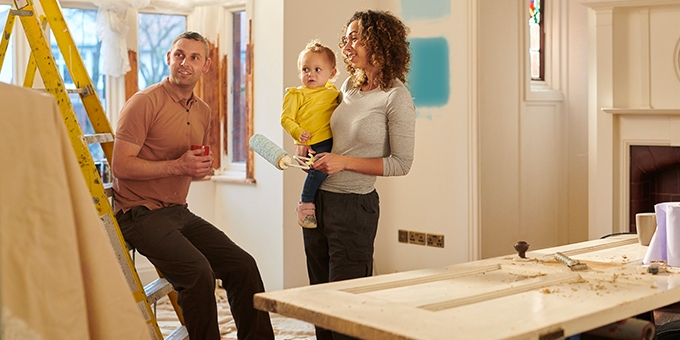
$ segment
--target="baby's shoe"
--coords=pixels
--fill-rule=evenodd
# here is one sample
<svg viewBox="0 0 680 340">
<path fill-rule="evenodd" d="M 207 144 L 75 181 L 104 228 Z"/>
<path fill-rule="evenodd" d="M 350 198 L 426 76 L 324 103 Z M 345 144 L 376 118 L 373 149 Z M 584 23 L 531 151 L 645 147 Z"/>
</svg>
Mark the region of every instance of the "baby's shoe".
<svg viewBox="0 0 680 340">
<path fill-rule="evenodd" d="M 317 221 L 315 215 L 315 207 L 314 203 L 307 203 L 299 202 L 296 209 L 298 218 L 298 223 L 301 227 L 306 228 L 317 228 Z"/>
</svg>

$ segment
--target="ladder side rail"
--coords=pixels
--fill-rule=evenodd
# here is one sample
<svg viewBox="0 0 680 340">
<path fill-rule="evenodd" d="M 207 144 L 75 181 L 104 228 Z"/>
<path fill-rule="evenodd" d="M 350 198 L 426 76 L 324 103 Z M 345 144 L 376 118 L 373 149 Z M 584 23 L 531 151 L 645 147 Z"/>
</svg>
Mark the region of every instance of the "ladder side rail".
<svg viewBox="0 0 680 340">
<path fill-rule="evenodd" d="M 14 10 L 10 10 L 6 19 L 6 22 L 3 31 L 2 36 L 0 39 L 0 71 L 1 71 L 7 51 L 8 45 L 13 31 L 15 19 L 15 15 Z"/>
<path fill-rule="evenodd" d="M 84 141 L 82 131 L 78 122 L 70 99 L 63 80 L 57 69 L 54 57 L 45 34 L 41 27 L 39 22 L 35 15 L 35 9 L 29 4 L 21 9 L 32 11 L 33 16 L 20 16 L 20 20 L 25 31 L 36 63 L 47 92 L 55 96 L 58 105 L 73 147 L 75 154 L 93 198 L 95 205 L 104 225 L 110 227 L 106 228 L 110 238 L 112 228 L 118 239 L 116 243 L 112 238 L 110 243 L 114 249 L 125 244 L 105 192 L 102 182 L 91 155 L 88 146 Z M 156 335 L 157 340 L 163 338 L 152 311 L 146 300 L 146 296 L 131 259 L 127 251 L 117 252 L 120 265 L 132 290 L 133 296 L 146 320 L 152 334 Z M 121 261 L 123 255 L 126 264 Z"/>
<path fill-rule="evenodd" d="M 29 88 L 33 86 L 36 74 L 38 70 L 37 64 L 35 58 L 35 54 L 32 50 L 29 56 L 29 62 L 26 69 L 26 73 L 24 78 L 24 82 L 23 86 Z M 40 19 L 41 27 L 44 33 L 46 32 L 47 22 L 45 17 L 41 15 Z"/>
<path fill-rule="evenodd" d="M 95 88 L 82 59 L 66 23 L 60 6 L 56 0 L 40 0 L 41 5 L 66 64 L 70 74 L 77 88 L 85 91 L 80 92 L 81 99 L 86 110 L 95 133 L 113 133 L 112 129 Z M 109 165 L 112 159 L 113 142 L 100 143 Z"/>
</svg>

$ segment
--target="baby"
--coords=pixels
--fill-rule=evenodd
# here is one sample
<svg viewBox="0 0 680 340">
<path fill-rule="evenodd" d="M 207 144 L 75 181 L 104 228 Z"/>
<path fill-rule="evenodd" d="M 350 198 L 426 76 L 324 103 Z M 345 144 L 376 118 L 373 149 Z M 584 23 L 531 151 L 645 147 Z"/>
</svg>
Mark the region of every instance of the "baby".
<svg viewBox="0 0 680 340">
<path fill-rule="evenodd" d="M 341 100 L 341 94 L 332 83 L 337 74 L 335 53 L 328 47 L 323 45 L 317 40 L 312 40 L 299 54 L 297 66 L 302 85 L 295 88 L 287 88 L 282 107 L 281 122 L 282 127 L 294 138 L 296 144 L 309 146 L 315 153 L 330 152 L 332 145 L 332 136 L 330 126 L 330 117 Z M 305 228 L 316 228 L 316 215 L 302 213 L 313 209 L 315 196 L 318 189 L 328 175 L 318 170 L 309 169 L 297 209 L 299 225 Z"/>
</svg>

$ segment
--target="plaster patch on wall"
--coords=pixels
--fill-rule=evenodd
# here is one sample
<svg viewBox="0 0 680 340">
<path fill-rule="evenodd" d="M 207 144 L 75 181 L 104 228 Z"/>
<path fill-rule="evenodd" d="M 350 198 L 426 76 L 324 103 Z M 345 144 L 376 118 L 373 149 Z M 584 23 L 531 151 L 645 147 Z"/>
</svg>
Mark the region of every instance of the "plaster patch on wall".
<svg viewBox="0 0 680 340">
<path fill-rule="evenodd" d="M 447 40 L 442 37 L 435 37 L 433 38 L 416 38 L 410 39 L 410 47 L 412 56 L 410 73 L 408 75 L 407 84 L 415 102 L 416 107 L 440 107 L 448 103 L 450 90 L 449 59 L 449 50 Z"/>
<path fill-rule="evenodd" d="M 402 16 L 404 20 L 419 19 L 433 19 L 450 15 L 451 8 L 450 0 L 428 0 L 426 4 L 421 0 L 401 0 L 402 10 Z"/>
</svg>

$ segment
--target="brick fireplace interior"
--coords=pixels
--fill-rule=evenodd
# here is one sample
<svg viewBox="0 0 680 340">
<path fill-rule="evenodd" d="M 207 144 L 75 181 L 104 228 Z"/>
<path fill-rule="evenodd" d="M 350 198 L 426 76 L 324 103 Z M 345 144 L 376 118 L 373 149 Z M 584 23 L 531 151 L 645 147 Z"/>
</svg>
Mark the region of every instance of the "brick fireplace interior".
<svg viewBox="0 0 680 340">
<path fill-rule="evenodd" d="M 635 214 L 643 212 L 654 212 L 654 205 L 663 202 L 680 201 L 680 147 L 664 146 L 630 146 L 630 231 L 635 232 Z"/>
</svg>

